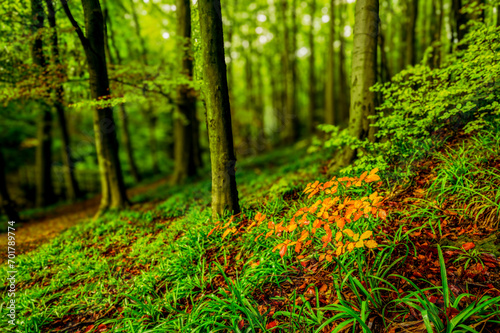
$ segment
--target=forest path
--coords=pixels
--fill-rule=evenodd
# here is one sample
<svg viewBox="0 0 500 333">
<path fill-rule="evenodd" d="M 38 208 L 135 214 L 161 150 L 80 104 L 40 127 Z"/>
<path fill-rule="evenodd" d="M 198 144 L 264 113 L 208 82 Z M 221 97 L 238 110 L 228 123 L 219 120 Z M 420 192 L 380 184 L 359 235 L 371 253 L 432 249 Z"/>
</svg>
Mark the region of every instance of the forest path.
<svg viewBox="0 0 500 333">
<path fill-rule="evenodd" d="M 48 212 L 39 214 L 34 218 L 20 224 L 15 224 L 16 251 L 16 255 L 25 254 L 32 251 L 41 245 L 55 237 L 66 229 L 79 223 L 84 219 L 92 217 L 98 211 L 100 200 L 100 194 L 89 199 L 58 207 Z M 128 198 L 151 191 L 168 182 L 168 178 L 163 178 L 151 183 L 137 186 L 127 190 Z M 0 237 L 0 247 L 7 248 L 8 237 Z M 0 257 L 0 265 L 7 258 Z"/>
</svg>

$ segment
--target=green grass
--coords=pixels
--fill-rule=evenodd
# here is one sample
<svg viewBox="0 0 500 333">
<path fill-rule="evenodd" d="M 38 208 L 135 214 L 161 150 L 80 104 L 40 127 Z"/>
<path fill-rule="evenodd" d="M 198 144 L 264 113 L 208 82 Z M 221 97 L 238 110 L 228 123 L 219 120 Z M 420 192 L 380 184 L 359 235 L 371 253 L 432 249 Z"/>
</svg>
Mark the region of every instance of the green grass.
<svg viewBox="0 0 500 333">
<path fill-rule="evenodd" d="M 348 226 L 355 232 L 373 230 L 380 245 L 376 250 L 356 249 L 327 261 L 318 262 L 320 254 L 335 248 L 331 244 L 324 249 L 320 240 L 327 233 L 319 228 L 310 248 L 302 251 L 304 258 L 299 259 L 291 246 L 283 256 L 272 248 L 288 239 L 295 240 L 300 236 L 299 230 L 256 240 L 255 236 L 268 231 L 267 222 L 289 221 L 297 210 L 327 196 L 322 194 L 309 199 L 302 192 L 307 183 L 315 180 L 326 181 L 332 177 L 319 174 L 322 158 L 319 154 L 307 155 L 304 150 L 287 149 L 240 162 L 237 177 L 243 213 L 231 223 L 240 227 L 254 218 L 257 212 L 268 215 L 265 222 L 247 232 L 230 234 L 222 240 L 222 229 L 207 237 L 215 225 L 210 219 L 210 180 L 205 178 L 182 186 L 163 185 L 151 192 L 135 197 L 135 202 L 156 204 L 152 210 L 131 210 L 108 214 L 96 220 L 83 221 L 31 253 L 18 257 L 17 298 L 19 332 L 46 332 L 65 328 L 70 321 L 83 332 L 88 329 L 92 332 L 104 327 L 110 332 L 324 332 L 384 332 L 413 320 L 429 332 L 480 332 L 484 325 L 500 325 L 500 298 L 489 295 L 478 295 L 472 290 L 458 294 L 451 291 L 446 268 L 450 265 L 472 266 L 482 262 L 482 252 L 465 252 L 452 258 L 442 252 L 438 244 L 444 233 L 440 220 L 457 218 L 442 211 L 454 209 L 468 218 L 475 218 L 474 211 L 484 220 L 498 212 L 498 207 L 486 201 L 484 210 L 470 204 L 483 197 L 496 200 L 493 188 L 497 175 L 486 167 L 498 152 L 498 134 L 484 133 L 442 156 L 435 170 L 436 178 L 425 185 L 427 195 L 421 200 L 388 213 L 388 223 L 373 216 L 363 217 Z M 439 264 L 434 278 L 411 279 L 408 267 L 422 251 L 413 233 L 431 234 L 429 252 Z M 388 194 L 389 188 L 375 189 L 373 185 L 338 189 L 340 197 L 362 198 L 376 191 Z M 7 328 L 6 318 L 3 307 L 0 327 Z M 0 269 L 5 277 L 8 269 L 4 264 Z M 445 206 L 450 197 L 454 199 L 453 206 Z M 474 186 L 466 186 L 474 178 Z"/>
</svg>

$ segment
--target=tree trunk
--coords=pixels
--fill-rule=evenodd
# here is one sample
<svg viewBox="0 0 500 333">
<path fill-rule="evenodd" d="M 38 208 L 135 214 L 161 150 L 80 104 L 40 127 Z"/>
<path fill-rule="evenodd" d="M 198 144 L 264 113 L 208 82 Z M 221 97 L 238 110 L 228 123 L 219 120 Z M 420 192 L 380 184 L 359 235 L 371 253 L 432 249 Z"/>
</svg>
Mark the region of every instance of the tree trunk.
<svg viewBox="0 0 500 333">
<path fill-rule="evenodd" d="M 119 117 L 122 123 L 121 140 L 124 148 L 131 174 L 136 184 L 141 181 L 141 177 L 137 167 L 133 153 L 132 143 L 130 138 L 130 134 L 126 109 L 125 104 L 121 103 L 119 110 Z M 105 26 L 105 45 L 107 52 L 107 57 L 112 65 L 116 64 L 121 65 L 122 58 L 115 42 L 114 33 L 112 27 L 112 21 L 108 13 L 107 7 L 103 10 Z M 109 34 L 111 42 L 115 51 L 115 55 L 114 58 L 109 44 L 108 35 L 108 26 L 109 28 Z"/>
<path fill-rule="evenodd" d="M 192 88 L 186 85 L 179 85 L 177 88 L 177 103 L 178 111 L 181 117 L 175 118 L 174 133 L 174 144 L 175 166 L 173 177 L 173 182 L 178 184 L 184 182 L 186 178 L 191 177 L 196 175 L 196 165 L 194 128 L 197 124 L 196 117 L 196 102 L 195 93 Z M 191 19 L 190 0 L 177 0 L 177 34 L 181 41 L 179 46 L 179 50 L 185 50 L 181 52 L 180 61 L 181 73 L 192 80 L 193 72 L 193 65 L 191 53 Z"/>
<path fill-rule="evenodd" d="M 362 140 L 367 138 L 373 142 L 375 132 L 374 128 L 370 126 L 371 120 L 367 117 L 375 114 L 376 98 L 376 94 L 368 89 L 376 83 L 377 50 L 377 46 L 379 19 L 379 0 L 358 0 L 356 3 L 356 10 L 354 32 L 352 67 L 351 100 L 351 105 L 349 125 L 349 131 L 351 136 Z M 344 152 L 340 162 L 341 166 L 345 166 L 351 163 L 355 156 L 355 151 L 348 147 Z"/>
<path fill-rule="evenodd" d="M 256 69 L 257 74 L 256 77 L 256 100 L 255 104 L 256 118 L 255 122 L 257 130 L 255 142 L 256 149 L 256 153 L 259 154 L 266 150 L 266 144 L 264 126 L 264 110 L 265 106 L 264 99 L 264 86 L 262 70 L 262 65 L 261 61 L 262 57 L 262 53 L 257 56 Z"/>
<path fill-rule="evenodd" d="M 496 26 L 499 27 L 500 27 L 500 6 L 499 4 L 496 8 L 496 15 L 497 13 L 496 22 Z"/>
<path fill-rule="evenodd" d="M 214 219 L 223 214 L 226 209 L 236 215 L 240 212 L 235 176 L 235 168 L 236 158 L 234 152 L 231 122 L 231 117 L 228 92 L 223 37 L 222 21 L 220 0 L 198 0 L 200 27 L 204 65 L 205 96 L 207 113 L 207 126 L 209 135 L 212 175 L 212 215 Z"/>
<path fill-rule="evenodd" d="M 120 104 L 119 115 L 120 120 L 121 118 L 122 126 L 122 134 L 121 136 L 122 144 L 124 147 L 128 163 L 130 170 L 130 172 L 136 183 L 140 182 L 142 177 L 141 177 L 137 167 L 133 153 L 132 142 L 130 136 L 127 111 L 126 112 L 125 104 Z"/>
<path fill-rule="evenodd" d="M 113 111 L 111 107 L 96 108 L 93 113 L 95 141 L 100 173 L 102 197 L 97 217 L 109 209 L 118 209 L 126 207 L 128 203 L 122 175 L 121 166 L 118 156 L 118 144 L 116 136 L 116 125 L 113 116 Z M 81 29 L 74 19 L 67 4 L 67 0 L 61 0 L 64 9 L 72 24 L 75 28 L 84 49 L 88 66 L 91 95 L 94 100 L 107 100 L 110 96 L 110 89 L 105 55 L 104 22 L 99 0 L 82 0 L 83 9 L 87 36 L 85 37 Z"/>
<path fill-rule="evenodd" d="M 289 134 L 287 137 L 287 143 L 294 143 L 299 137 L 299 122 L 297 108 L 298 110 L 297 101 L 297 83 L 298 79 L 297 74 L 297 37 L 298 33 L 297 16 L 297 0 L 292 0 L 291 17 L 291 27 L 292 25 L 291 34 L 292 32 L 291 41 L 292 43 L 290 53 L 291 58 L 290 61 L 290 71 L 289 69 L 290 77 L 290 92 L 288 96 L 289 114 L 288 118 L 289 120 Z"/>
<path fill-rule="evenodd" d="M 468 19 L 467 18 L 467 14 L 465 13 L 461 13 L 460 10 L 461 10 L 463 6 L 462 4 L 462 0 L 452 0 L 452 9 L 453 15 L 455 22 L 455 36 L 457 40 L 457 42 L 460 42 L 463 38 L 467 32 L 467 28 L 462 29 L 460 28 L 461 26 L 466 24 Z"/>
<path fill-rule="evenodd" d="M 409 17 L 407 33 L 406 50 L 406 56 L 408 61 L 411 66 L 413 66 L 417 63 L 416 56 L 416 29 L 418 10 L 418 0 L 410 0 L 410 4 L 408 8 L 409 10 Z"/>
<path fill-rule="evenodd" d="M 347 72 L 346 69 L 345 42 L 343 29 L 345 20 L 344 15 L 346 11 L 346 6 L 344 0 L 341 0 L 341 3 L 339 7 L 340 26 L 339 33 L 340 46 L 339 55 L 339 83 L 340 87 L 339 102 L 339 124 L 342 125 L 348 122 L 349 118 L 350 95 Z"/>
<path fill-rule="evenodd" d="M 43 207 L 53 203 L 55 199 L 52 184 L 52 176 L 51 172 L 52 162 L 52 112 L 47 104 L 42 101 L 41 106 L 42 109 L 37 124 L 37 136 L 38 144 L 36 150 L 36 207 Z M 43 51 L 43 44 L 41 32 L 44 24 L 44 13 L 41 0 L 31 0 L 31 7 L 33 20 L 32 31 L 36 36 L 32 48 L 32 54 L 33 62 L 37 68 L 41 73 L 45 69 L 47 65 Z"/>
<path fill-rule="evenodd" d="M 336 116 L 337 102 L 335 94 L 335 81 L 334 46 L 333 46 L 335 39 L 335 0 L 330 0 L 330 11 L 329 32 L 328 42 L 327 49 L 326 72 L 325 93 L 325 123 L 339 125 L 336 121 Z"/>
<path fill-rule="evenodd" d="M 283 116 L 283 123 L 284 127 L 282 131 L 282 143 L 287 144 L 293 143 L 297 137 L 297 123 L 298 121 L 296 113 L 296 95 L 295 97 L 296 81 L 295 59 L 296 45 L 295 0 L 292 2 L 292 45 L 290 45 L 290 33 L 288 25 L 288 17 L 287 13 L 288 9 L 288 0 L 282 0 L 281 5 L 281 11 L 283 26 L 283 40 L 284 46 L 283 50 L 284 82 L 284 94 L 285 106 Z"/>
<path fill-rule="evenodd" d="M 63 86 L 60 82 L 56 88 L 56 97 L 54 104 L 61 131 L 62 147 L 62 155 L 64 167 L 64 176 L 66 187 L 66 195 L 68 200 L 73 201 L 78 198 L 80 194 L 74 171 L 74 166 L 70 146 L 70 139 L 65 115 L 64 100 L 64 90 Z M 62 67 L 60 63 L 58 41 L 58 37 L 56 27 L 56 22 L 54 6 L 51 0 L 45 0 L 47 8 L 49 25 L 53 31 L 52 32 L 51 40 L 52 46 L 52 54 L 54 59 L 54 63 L 63 76 L 66 74 L 62 71 Z"/>
<path fill-rule="evenodd" d="M 316 11 L 316 0 L 311 0 L 310 6 L 311 16 L 311 24 L 308 36 L 310 53 L 309 62 L 309 82 L 308 97 L 309 101 L 308 110 L 309 121 L 308 126 L 308 133 L 312 135 L 315 131 L 315 114 L 317 105 L 316 100 L 316 86 L 315 63 L 315 53 L 314 30 L 314 19 Z"/>
<path fill-rule="evenodd" d="M 154 174 L 158 174 L 160 172 L 159 168 L 157 142 L 156 132 L 157 116 L 151 102 L 149 102 L 147 110 L 143 110 L 143 113 L 148 123 L 149 129 L 149 137 L 151 154 L 152 162 L 152 170 Z M 133 0 L 130 0 L 131 12 L 134 23 L 136 35 L 139 40 L 141 60 L 145 70 L 149 63 L 148 60 L 148 54 L 146 46 L 146 42 L 144 38 L 141 33 L 141 29 L 138 16 L 136 11 L 137 7 Z M 148 97 L 147 90 L 148 89 L 144 89 L 144 95 L 146 98 Z"/>
<path fill-rule="evenodd" d="M 402 8 L 401 11 L 403 15 L 399 18 L 401 23 L 400 30 L 400 36 L 398 48 L 399 50 L 399 69 L 400 71 L 405 69 L 408 63 L 407 52 L 407 48 L 406 46 L 409 32 L 408 31 L 408 20 L 407 16 L 409 16 L 409 8 L 408 1 L 412 0 L 403 0 L 401 3 Z"/>
<path fill-rule="evenodd" d="M 9 221 L 13 221 L 17 222 L 20 220 L 19 215 L 16 209 L 13 201 L 12 201 L 8 192 L 6 181 L 6 174 L 5 161 L 3 155 L 3 153 L 0 149 L 0 210 L 3 210 L 9 220 Z"/>
<path fill-rule="evenodd" d="M 158 148 L 156 132 L 157 126 L 157 117 L 155 113 L 151 102 L 150 101 L 148 108 L 144 113 L 145 117 L 147 120 L 149 128 L 149 142 L 152 160 L 152 170 L 155 175 L 160 173 L 158 157 Z"/>
<path fill-rule="evenodd" d="M 431 68 L 439 68 L 441 63 L 441 35 L 443 22 L 444 14 L 443 0 L 439 0 L 438 4 L 439 6 L 439 14 L 436 18 L 436 15 L 432 15 L 431 19 L 432 35 L 432 46 L 433 48 L 432 55 L 429 60 L 429 64 Z M 438 8 L 436 7 L 436 3 L 432 1 L 432 13 L 438 13 Z"/>
<path fill-rule="evenodd" d="M 378 42 L 380 50 L 380 56 L 381 54 L 380 61 L 381 61 L 380 68 L 380 79 L 383 83 L 391 81 L 391 73 L 389 68 L 388 59 L 387 55 L 385 51 L 385 41 L 384 34 L 380 26 L 379 27 L 379 31 Z"/>
</svg>

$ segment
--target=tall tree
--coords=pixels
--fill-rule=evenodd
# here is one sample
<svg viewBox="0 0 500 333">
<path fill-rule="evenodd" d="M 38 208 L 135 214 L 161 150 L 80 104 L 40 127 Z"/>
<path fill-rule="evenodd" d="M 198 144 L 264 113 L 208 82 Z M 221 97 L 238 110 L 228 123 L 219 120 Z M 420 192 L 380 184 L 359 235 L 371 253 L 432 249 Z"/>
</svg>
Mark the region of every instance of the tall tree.
<svg viewBox="0 0 500 333">
<path fill-rule="evenodd" d="M 281 15 L 283 27 L 283 41 L 284 45 L 283 50 L 283 61 L 284 73 L 283 77 L 284 81 L 284 95 L 285 105 L 283 117 L 283 123 L 284 127 L 282 131 L 282 139 L 284 144 L 291 144 L 297 139 L 298 133 L 298 122 L 296 106 L 296 54 L 296 36 L 297 32 L 296 19 L 296 0 L 293 0 L 291 8 L 292 16 L 291 14 L 292 28 L 290 32 L 288 21 L 288 0 L 281 0 Z"/>
<path fill-rule="evenodd" d="M 130 134 L 127 111 L 124 103 L 121 103 L 119 107 L 119 117 L 122 123 L 121 132 L 121 138 L 122 144 L 125 150 L 125 153 L 130 170 L 130 172 L 136 183 L 137 183 L 142 179 L 135 161 Z M 105 44 L 107 57 L 111 65 L 122 65 L 122 58 L 118 48 L 116 47 L 115 36 L 112 25 L 112 20 L 108 12 L 108 8 L 104 7 L 103 13 L 105 24 Z M 111 51 L 109 40 L 110 40 L 114 50 L 114 57 Z"/>
<path fill-rule="evenodd" d="M 442 28 L 443 24 L 444 12 L 443 0 L 439 0 L 437 5 L 435 1 L 432 1 L 432 13 L 436 13 L 438 15 L 431 15 L 431 37 L 433 50 L 432 55 L 429 60 L 429 65 L 433 68 L 440 67 L 441 59 L 441 36 Z"/>
<path fill-rule="evenodd" d="M 399 34 L 399 39 L 398 50 L 397 54 L 399 55 L 398 64 L 399 70 L 403 70 L 408 64 L 407 53 L 407 49 L 406 45 L 408 38 L 408 25 L 409 17 L 408 19 L 409 6 L 408 1 L 412 0 L 403 0 L 398 3 L 400 7 L 400 13 L 399 20 L 395 20 L 395 22 L 399 21 L 400 25 Z"/>
<path fill-rule="evenodd" d="M 207 123 L 210 149 L 212 176 L 212 215 L 214 219 L 226 209 L 236 214 L 240 212 L 235 175 L 235 168 L 236 158 L 234 153 L 231 123 L 231 117 L 226 72 L 221 9 L 220 0 L 198 0 L 203 63 L 203 76 L 205 87 L 205 97 L 207 112 Z"/>
<path fill-rule="evenodd" d="M 408 8 L 409 14 L 408 26 L 407 30 L 406 41 L 406 56 L 408 61 L 410 65 L 414 66 L 417 62 L 416 57 L 416 29 L 419 3 L 418 0 L 411 0 Z"/>
<path fill-rule="evenodd" d="M 112 106 L 95 107 L 93 117 L 93 124 L 100 175 L 102 195 L 98 215 L 109 209 L 122 208 L 128 204 L 118 153 L 118 144 L 116 136 L 116 125 L 114 120 Z M 110 88 L 105 53 L 104 22 L 99 0 L 82 0 L 86 32 L 86 37 L 71 13 L 66 0 L 60 0 L 65 12 L 76 31 L 85 52 L 88 67 L 91 96 L 95 100 L 105 100 L 110 98 Z"/>
<path fill-rule="evenodd" d="M 360 139 L 367 138 L 373 142 L 375 132 L 374 128 L 370 126 L 371 120 L 367 117 L 375 114 L 376 98 L 376 94 L 370 91 L 370 87 L 376 83 L 377 49 L 377 45 L 379 21 L 379 0 L 357 0 L 356 4 L 352 61 L 351 98 L 351 104 L 349 124 L 349 132 L 351 136 Z M 348 147 L 344 152 L 339 163 L 340 166 L 345 166 L 351 163 L 356 155 L 356 151 Z"/>
<path fill-rule="evenodd" d="M 314 133 L 315 129 L 315 115 L 317 102 L 316 101 L 316 92 L 315 57 L 314 24 L 314 20 L 316 12 L 316 0 L 311 0 L 310 5 L 310 18 L 311 16 L 310 28 L 308 32 L 308 37 L 310 53 L 309 60 L 309 72 L 308 81 L 309 79 L 308 88 L 308 97 L 309 101 L 308 110 L 309 121 L 308 126 L 308 133 Z"/>
<path fill-rule="evenodd" d="M 348 78 L 346 67 L 345 40 L 344 35 L 344 31 L 345 17 L 346 7 L 345 0 L 340 0 L 339 11 L 339 18 L 340 22 L 339 37 L 340 44 L 338 65 L 339 67 L 339 84 L 340 88 L 339 101 L 339 124 L 343 124 L 348 122 L 349 117 L 350 95 L 349 87 Z"/>
<path fill-rule="evenodd" d="M 0 148 L 0 210 L 3 210 L 7 217 L 11 221 L 19 221 L 19 216 L 14 203 L 11 199 L 7 188 L 6 179 L 6 174 L 5 161 L 2 150 Z"/>
<path fill-rule="evenodd" d="M 334 51 L 335 31 L 335 0 L 330 0 L 330 20 L 328 25 L 329 29 L 329 32 L 327 48 L 326 73 L 325 90 L 325 115 L 324 119 L 326 124 L 334 124 L 338 125 L 336 122 L 337 102 L 335 94 L 335 68 L 334 59 L 335 55 Z"/>
<path fill-rule="evenodd" d="M 58 83 L 55 89 L 55 94 L 54 107 L 55 107 L 61 133 L 62 145 L 62 154 L 64 169 L 64 176 L 66 187 L 66 194 L 68 200 L 74 201 L 80 194 L 74 171 L 74 167 L 73 162 L 70 145 L 70 139 L 66 120 L 64 102 L 64 89 L 62 83 Z M 47 18 L 48 18 L 49 25 L 52 30 L 51 41 L 51 45 L 53 60 L 57 70 L 61 72 L 62 76 L 66 74 L 62 70 L 59 53 L 58 36 L 57 32 L 55 10 L 52 0 L 45 0 L 48 14 Z"/>
<path fill-rule="evenodd" d="M 157 138 L 156 134 L 157 122 L 158 118 L 154 109 L 150 98 L 148 98 L 147 85 L 143 90 L 144 94 L 148 101 L 147 103 L 147 107 L 144 109 L 142 111 L 147 121 L 149 128 L 149 147 L 151 151 L 152 165 L 152 169 L 153 173 L 158 174 L 159 172 L 158 149 Z M 135 31 L 137 38 L 139 39 L 140 49 L 139 54 L 140 52 L 141 59 L 143 66 L 148 66 L 149 63 L 148 58 L 148 51 L 146 47 L 146 41 L 141 32 L 141 28 L 138 15 L 137 14 L 137 6 L 133 0 L 130 0 L 131 12 L 134 23 Z"/>
<path fill-rule="evenodd" d="M 174 133 L 174 145 L 175 167 L 173 177 L 173 183 L 181 183 L 188 177 L 196 175 L 195 138 L 193 134 L 197 125 L 196 114 L 196 95 L 194 90 L 186 84 L 182 84 L 177 87 L 177 106 L 180 117 L 175 118 Z M 191 19 L 190 0 L 177 0 L 176 12 L 177 14 L 177 33 L 180 39 L 179 51 L 181 50 L 179 60 L 182 75 L 185 75 L 188 79 L 192 79 L 193 73 L 193 64 L 191 50 Z"/>
<path fill-rule="evenodd" d="M 463 7 L 462 0 L 452 0 L 452 10 L 453 16 L 455 23 L 454 32 L 453 30 L 454 36 L 458 42 L 460 42 L 466 34 L 467 30 L 465 27 L 462 30 L 461 26 L 466 24 L 468 20 L 467 18 L 467 14 L 461 11 L 462 7 Z"/>
<path fill-rule="evenodd" d="M 47 103 L 41 102 L 41 110 L 37 126 L 37 137 L 38 143 L 36 151 L 36 206 L 42 207 L 54 202 L 54 196 L 52 184 L 52 175 L 51 171 L 52 165 L 52 113 Z M 41 0 L 31 0 L 31 6 L 33 22 L 32 23 L 32 31 L 35 37 L 32 47 L 32 58 L 37 71 L 41 76 L 47 65 L 43 50 L 42 30 L 44 26 L 44 12 Z"/>
</svg>

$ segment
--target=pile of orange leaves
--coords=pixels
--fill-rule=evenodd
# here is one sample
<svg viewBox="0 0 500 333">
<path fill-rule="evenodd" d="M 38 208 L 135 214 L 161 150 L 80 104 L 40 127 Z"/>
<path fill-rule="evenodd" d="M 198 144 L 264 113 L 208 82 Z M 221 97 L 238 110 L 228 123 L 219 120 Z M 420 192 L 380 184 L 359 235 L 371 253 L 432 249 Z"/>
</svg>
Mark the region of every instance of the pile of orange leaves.
<svg viewBox="0 0 500 333">
<path fill-rule="evenodd" d="M 307 194 L 309 199 L 318 194 L 322 193 L 327 194 L 326 198 L 318 200 L 311 205 L 298 209 L 287 224 L 284 220 L 277 224 L 270 220 L 266 223 L 269 231 L 258 234 L 254 241 L 263 236 L 267 239 L 273 235 L 279 237 L 284 233 L 290 234 L 298 229 L 302 229 L 299 238 L 293 241 L 288 239 L 273 248 L 273 252 L 279 249 L 280 256 L 283 257 L 287 252 L 288 248 L 295 246 L 295 253 L 300 254 L 302 249 L 312 244 L 312 240 L 320 228 L 326 232 L 321 238 L 323 245 L 322 249 L 326 249 L 328 244 L 332 244 L 332 249 L 328 249 L 319 256 L 319 261 L 325 260 L 332 261 L 333 256 L 339 256 L 347 251 L 351 252 L 356 248 L 375 248 L 379 245 L 372 238 L 373 232 L 368 230 L 362 233 L 356 233 L 347 226 L 363 217 L 367 219 L 370 215 L 385 220 L 387 214 L 385 210 L 380 207 L 385 199 L 376 192 L 356 200 L 346 196 L 342 201 L 336 194 L 340 186 L 347 188 L 354 186 L 358 187 L 365 183 L 379 181 L 380 177 L 376 174 L 379 169 L 374 169 L 370 172 L 364 172 L 360 177 L 346 177 L 338 178 L 334 177 L 329 181 L 322 183 L 318 181 L 308 184 L 303 192 Z M 214 231 L 223 230 L 222 239 L 230 234 L 247 233 L 252 229 L 259 226 L 265 221 L 267 216 L 258 212 L 248 225 L 233 225 L 235 216 L 231 216 L 228 222 L 218 221 L 208 235 L 209 237 Z M 305 256 L 297 256 L 299 260 Z"/>
</svg>

